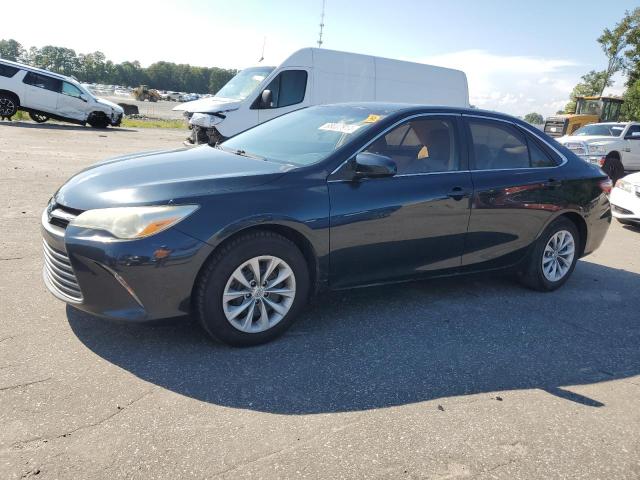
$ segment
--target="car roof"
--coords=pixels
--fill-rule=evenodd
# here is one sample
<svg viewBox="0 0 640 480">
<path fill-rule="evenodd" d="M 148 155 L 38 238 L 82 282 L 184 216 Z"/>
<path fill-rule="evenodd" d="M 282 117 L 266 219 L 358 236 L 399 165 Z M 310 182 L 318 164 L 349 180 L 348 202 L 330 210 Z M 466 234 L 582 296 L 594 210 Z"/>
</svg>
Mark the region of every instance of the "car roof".
<svg viewBox="0 0 640 480">
<path fill-rule="evenodd" d="M 524 123 L 521 119 L 510 115 L 498 112 L 467 107 L 455 107 L 442 105 L 424 104 L 396 103 L 390 102 L 348 102 L 344 103 L 329 104 L 331 106 L 343 106 L 362 107 L 373 110 L 378 110 L 382 109 L 395 114 L 428 113 L 446 113 L 463 114 L 487 117 L 513 122 Z"/>
<path fill-rule="evenodd" d="M 38 68 L 27 65 L 21 63 L 3 59 L 0 58 L 0 63 L 6 64 L 24 70 L 42 74 L 46 75 L 63 80 L 70 81 L 78 81 L 70 77 L 60 74 L 43 69 Z"/>
</svg>

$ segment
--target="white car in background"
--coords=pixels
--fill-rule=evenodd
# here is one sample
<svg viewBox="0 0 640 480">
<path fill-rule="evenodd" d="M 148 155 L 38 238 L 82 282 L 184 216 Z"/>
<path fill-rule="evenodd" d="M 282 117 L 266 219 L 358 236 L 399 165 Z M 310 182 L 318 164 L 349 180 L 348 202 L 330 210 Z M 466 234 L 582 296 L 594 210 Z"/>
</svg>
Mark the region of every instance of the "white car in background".
<svg viewBox="0 0 640 480">
<path fill-rule="evenodd" d="M 640 227 L 640 173 L 635 173 L 618 180 L 610 195 L 610 201 L 612 208 L 612 214 L 620 223 L 627 224 L 634 224 Z"/>
<path fill-rule="evenodd" d="M 88 124 L 96 128 L 105 128 L 110 125 L 119 127 L 124 111 L 118 104 L 97 97 L 73 78 L 10 61 L 0 59 L 0 117 L 10 118 L 19 110 L 27 111 L 33 120 L 40 123 L 46 121 L 50 118 L 84 125 Z"/>
<path fill-rule="evenodd" d="M 606 123 L 589 124 L 575 131 L 572 135 L 560 137 L 556 140 L 562 144 L 585 161 L 598 165 L 605 171 L 614 182 L 623 177 L 625 171 L 640 171 L 640 122 L 610 122 Z"/>
</svg>

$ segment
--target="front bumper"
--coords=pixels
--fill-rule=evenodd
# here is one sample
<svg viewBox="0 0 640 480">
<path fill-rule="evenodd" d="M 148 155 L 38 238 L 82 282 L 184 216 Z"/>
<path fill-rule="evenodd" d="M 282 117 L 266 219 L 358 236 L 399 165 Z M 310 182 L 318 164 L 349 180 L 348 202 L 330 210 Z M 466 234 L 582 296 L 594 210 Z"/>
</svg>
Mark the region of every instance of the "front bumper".
<svg viewBox="0 0 640 480">
<path fill-rule="evenodd" d="M 212 250 L 210 246 L 173 228 L 147 238 L 129 241 L 115 241 L 96 232 L 71 226 L 61 227 L 50 222 L 49 213 L 46 209 L 42 216 L 42 231 L 45 255 L 43 274 L 45 285 L 58 298 L 84 311 L 104 318 L 137 322 L 178 316 L 190 313 L 192 289 L 200 268 Z"/>
<path fill-rule="evenodd" d="M 610 201 L 612 206 L 612 215 L 616 218 L 629 221 L 640 222 L 640 197 L 638 193 L 631 193 L 617 187 L 612 190 L 610 197 Z"/>
</svg>

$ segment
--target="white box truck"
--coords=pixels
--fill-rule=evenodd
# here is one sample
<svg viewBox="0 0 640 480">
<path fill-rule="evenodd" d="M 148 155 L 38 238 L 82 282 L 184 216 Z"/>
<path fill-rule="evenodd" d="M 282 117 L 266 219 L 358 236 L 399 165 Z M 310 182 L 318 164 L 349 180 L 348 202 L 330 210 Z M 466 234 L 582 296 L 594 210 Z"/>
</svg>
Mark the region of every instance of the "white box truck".
<svg viewBox="0 0 640 480">
<path fill-rule="evenodd" d="M 295 52 L 277 67 L 260 66 L 243 69 L 214 96 L 176 106 L 173 110 L 182 110 L 188 118 L 192 132 L 189 140 L 193 143 L 207 142 L 214 144 L 260 123 L 289 112 L 312 105 L 359 101 L 395 102 L 463 107 L 469 107 L 468 86 L 466 76 L 463 71 L 429 65 L 345 52 L 314 48 L 305 48 Z"/>
</svg>

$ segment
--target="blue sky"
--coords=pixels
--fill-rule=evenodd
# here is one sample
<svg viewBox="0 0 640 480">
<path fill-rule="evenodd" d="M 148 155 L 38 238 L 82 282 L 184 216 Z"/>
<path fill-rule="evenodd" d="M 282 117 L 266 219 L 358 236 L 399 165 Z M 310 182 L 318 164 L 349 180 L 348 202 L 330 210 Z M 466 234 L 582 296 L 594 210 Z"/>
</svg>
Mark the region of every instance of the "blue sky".
<svg viewBox="0 0 640 480">
<path fill-rule="evenodd" d="M 372 1 L 326 0 L 324 47 L 334 49 L 437 64 L 462 69 L 468 74 L 472 102 L 481 107 L 521 115 L 534 110 L 546 115 L 560 108 L 580 76 L 590 70 L 603 68 L 606 61 L 596 41 L 604 27 L 612 27 L 628 10 L 638 6 L 638 1 L 544 0 L 526 2 L 495 0 L 420 1 L 416 0 Z M 28 29 L 16 22 L 12 25 L 4 24 L 0 38 L 14 37 L 26 46 L 52 44 L 70 47 L 79 52 L 100 50 L 115 61 L 139 59 L 145 65 L 161 59 L 198 65 L 242 68 L 256 63 L 266 38 L 266 62 L 275 63 L 297 48 L 316 45 L 322 0 L 146 1 L 127 2 L 122 0 L 65 2 L 64 10 L 55 2 L 32 0 L 29 7 L 38 12 Z M 3 13 L 9 18 L 20 18 L 25 14 L 20 2 L 4 2 Z M 146 9 L 158 13 L 143 18 L 131 13 Z M 619 78 L 610 93 L 621 93 L 623 80 Z M 124 25 L 135 30 L 126 33 Z"/>
</svg>

